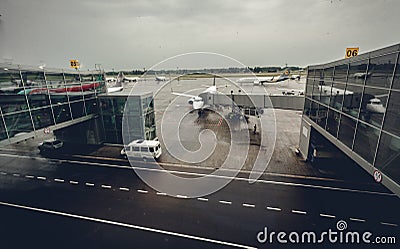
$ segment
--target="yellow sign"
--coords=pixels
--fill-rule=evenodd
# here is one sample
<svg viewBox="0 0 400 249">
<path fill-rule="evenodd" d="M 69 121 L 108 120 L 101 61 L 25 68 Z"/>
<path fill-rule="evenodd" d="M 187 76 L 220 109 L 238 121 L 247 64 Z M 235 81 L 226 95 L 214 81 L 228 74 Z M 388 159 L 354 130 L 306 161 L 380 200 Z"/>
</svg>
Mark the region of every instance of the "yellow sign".
<svg viewBox="0 0 400 249">
<path fill-rule="evenodd" d="M 346 48 L 346 53 L 345 58 L 348 58 L 353 57 L 358 55 L 359 49 L 358 47 L 354 48 Z"/>
<path fill-rule="evenodd" d="M 80 67 L 79 61 L 77 60 L 70 60 L 70 67 L 75 68 L 76 69 Z"/>
</svg>

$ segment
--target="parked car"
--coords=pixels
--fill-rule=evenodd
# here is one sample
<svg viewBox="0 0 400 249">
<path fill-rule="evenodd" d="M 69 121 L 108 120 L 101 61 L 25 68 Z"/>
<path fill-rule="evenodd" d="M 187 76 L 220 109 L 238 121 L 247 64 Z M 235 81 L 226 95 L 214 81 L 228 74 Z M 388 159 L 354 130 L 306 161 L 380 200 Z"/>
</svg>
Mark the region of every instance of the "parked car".
<svg viewBox="0 0 400 249">
<path fill-rule="evenodd" d="M 49 152 L 53 152 L 58 151 L 62 148 L 64 144 L 62 141 L 56 139 L 52 139 L 50 140 L 46 140 L 40 143 L 39 143 L 38 147 L 41 153 Z"/>
</svg>

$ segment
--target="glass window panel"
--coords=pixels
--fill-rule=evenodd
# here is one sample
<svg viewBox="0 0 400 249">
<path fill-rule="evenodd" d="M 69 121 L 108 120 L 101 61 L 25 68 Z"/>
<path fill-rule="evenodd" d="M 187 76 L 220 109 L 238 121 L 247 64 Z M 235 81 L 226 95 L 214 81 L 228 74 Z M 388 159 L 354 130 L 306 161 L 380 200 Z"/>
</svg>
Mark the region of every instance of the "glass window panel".
<svg viewBox="0 0 400 249">
<path fill-rule="evenodd" d="M 345 84 L 337 83 L 336 82 L 332 85 L 332 89 L 325 89 L 323 90 L 329 92 L 329 90 L 331 90 L 330 104 L 329 105 L 334 108 L 338 110 L 341 110 L 345 91 Z"/>
<path fill-rule="evenodd" d="M 398 183 L 400 183 L 400 138 L 384 133 L 382 133 L 376 160 L 375 167 L 379 169 L 393 180 Z"/>
<path fill-rule="evenodd" d="M 306 97 L 310 97 L 311 99 L 313 88 L 313 80 L 307 79 L 306 87 L 305 91 L 306 89 L 305 95 Z"/>
<path fill-rule="evenodd" d="M 86 101 L 85 107 L 86 105 L 86 113 L 89 114 L 97 114 L 98 112 L 98 107 L 97 102 L 95 98 L 92 98 L 84 101 Z"/>
<path fill-rule="evenodd" d="M 55 120 L 55 121 L 57 124 L 63 122 L 71 120 L 71 115 L 69 106 L 66 102 L 65 104 L 59 104 L 53 105 L 53 109 Z"/>
<path fill-rule="evenodd" d="M 312 121 L 313 120 L 315 122 L 316 122 L 318 109 L 318 103 L 317 103 L 313 101 L 311 103 L 310 117 Z"/>
<path fill-rule="evenodd" d="M 3 122 L 3 120 L 0 116 L 0 140 L 3 140 L 8 138 L 7 135 L 6 129 Z"/>
<path fill-rule="evenodd" d="M 325 82 L 325 85 L 320 86 L 320 101 L 325 104 L 328 105 L 330 104 L 330 99 L 332 88 L 332 82 Z"/>
<path fill-rule="evenodd" d="M 310 115 L 311 106 L 309 105 L 311 105 L 311 101 L 307 98 L 305 100 L 303 114 L 309 117 Z"/>
<path fill-rule="evenodd" d="M 348 83 L 359 84 L 364 84 L 364 80 L 366 76 L 366 72 L 367 68 L 368 60 L 361 60 L 363 61 L 354 62 L 350 64 L 348 76 Z"/>
<path fill-rule="evenodd" d="M 336 82 L 340 82 L 345 83 L 347 80 L 347 78 L 348 64 L 345 64 L 341 65 L 335 66 L 334 77 L 334 81 Z"/>
<path fill-rule="evenodd" d="M 22 90 L 23 90 L 22 82 L 21 79 L 19 71 L 18 70 L 8 69 L 7 67 L 5 71 L 4 68 L 0 68 L 0 94 L 1 96 L 5 95 L 16 94 Z"/>
<path fill-rule="evenodd" d="M 394 74 L 393 84 L 392 88 L 395 89 L 400 89 L 400 60 L 398 59 L 396 67 L 395 76 Z"/>
<path fill-rule="evenodd" d="M 344 144 L 350 148 L 352 148 L 353 139 L 355 130 L 356 122 L 356 120 L 352 118 L 350 118 L 345 115 L 341 115 L 339 131 L 338 137 L 339 135 L 339 140 L 344 143 Z"/>
<path fill-rule="evenodd" d="M 80 117 L 85 116 L 85 113 L 84 102 L 82 101 L 79 102 L 71 103 L 71 109 L 73 117 L 74 118 L 76 118 Z"/>
<path fill-rule="evenodd" d="M 389 90 L 384 90 L 366 87 L 365 86 L 364 93 L 362 99 L 360 114 L 360 119 L 361 119 L 375 126 L 380 128 L 382 124 L 384 114 L 386 110 L 387 102 L 389 94 Z"/>
<path fill-rule="evenodd" d="M 331 67 L 324 69 L 324 78 L 325 82 L 329 81 L 328 82 L 334 81 L 333 80 L 334 67 Z"/>
<path fill-rule="evenodd" d="M 353 116 L 354 117 L 358 117 L 359 109 L 360 109 L 361 99 L 363 88 L 364 87 L 359 86 L 347 85 L 344 98 L 343 105 L 343 112 L 344 112 Z"/>
<path fill-rule="evenodd" d="M 332 135 L 336 137 L 337 136 L 338 126 L 339 126 L 340 114 L 336 111 L 332 109 L 329 109 L 328 114 L 326 126 L 326 130 Z"/>
<path fill-rule="evenodd" d="M 33 131 L 33 129 L 30 115 L 28 111 L 24 111 L 26 112 L 21 112 L 16 114 L 4 115 L 6 126 L 9 136 L 12 137 L 19 133 L 24 132 L 29 132 Z"/>
<path fill-rule="evenodd" d="M 383 129 L 392 133 L 398 136 L 400 136 L 400 92 L 395 91 L 391 91 L 389 99 L 389 104 L 388 102 L 386 113 Z"/>
<path fill-rule="evenodd" d="M 51 110 L 51 108 L 44 108 L 40 109 L 34 110 L 32 112 L 32 117 L 34 124 L 36 130 L 47 127 L 55 124 L 54 123 L 54 122 Z"/>
<path fill-rule="evenodd" d="M 111 98 L 99 98 L 99 103 L 101 111 L 102 114 L 105 115 L 110 114 L 114 114 L 113 102 Z"/>
<path fill-rule="evenodd" d="M 386 88 L 390 88 L 392 78 L 393 74 L 394 66 L 396 62 L 397 54 L 388 54 L 390 55 L 385 55 L 380 57 L 372 58 L 369 65 L 368 70 L 366 85 L 382 87 Z"/>
<path fill-rule="evenodd" d="M 379 130 L 368 125 L 363 123 L 359 122 L 357 128 L 354 146 L 354 151 L 362 157 L 367 161 L 372 164 L 373 162 L 374 157 L 378 140 L 379 136 Z"/>
<path fill-rule="evenodd" d="M 322 105 L 319 105 L 319 110 L 318 108 L 316 119 L 316 123 L 321 126 L 321 127 L 325 129 L 328 108 Z"/>
<path fill-rule="evenodd" d="M 313 83 L 314 87 L 313 85 L 313 89 L 312 98 L 315 100 L 320 100 L 320 94 L 321 86 L 319 85 L 319 81 L 317 80 L 316 79 Z"/>
</svg>

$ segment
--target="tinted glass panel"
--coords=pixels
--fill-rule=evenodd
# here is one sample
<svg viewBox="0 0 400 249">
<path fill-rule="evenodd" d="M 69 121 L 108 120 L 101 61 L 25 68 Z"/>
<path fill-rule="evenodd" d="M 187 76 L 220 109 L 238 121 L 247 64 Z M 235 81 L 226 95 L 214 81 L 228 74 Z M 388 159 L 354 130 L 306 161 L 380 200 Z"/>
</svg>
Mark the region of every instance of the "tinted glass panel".
<svg viewBox="0 0 400 249">
<path fill-rule="evenodd" d="M 328 117 L 326 126 L 326 130 L 332 135 L 336 137 L 337 135 L 338 128 L 339 122 L 340 114 L 332 109 L 329 109 L 328 113 Z"/>
<path fill-rule="evenodd" d="M 359 84 L 364 84 L 364 80 L 366 76 L 366 72 L 367 68 L 368 60 L 362 60 L 364 61 L 355 62 L 351 63 L 350 66 L 349 70 L 348 83 Z"/>
<path fill-rule="evenodd" d="M 396 137 L 389 135 L 385 133 L 382 133 L 377 156 L 375 164 L 375 167 L 379 169 L 387 175 L 392 179 L 398 183 L 400 182 L 400 139 Z"/>
<path fill-rule="evenodd" d="M 345 85 L 343 84 L 337 83 L 335 82 L 332 87 L 332 89 L 328 89 L 327 88 L 327 92 L 330 90 L 331 90 L 330 106 L 336 108 L 334 109 L 340 110 L 342 109 L 342 105 L 345 91 Z"/>
<path fill-rule="evenodd" d="M 334 68 L 332 67 L 324 69 L 324 76 L 325 82 L 331 82 L 333 79 Z"/>
<path fill-rule="evenodd" d="M 303 114 L 307 116 L 310 116 L 310 109 L 311 101 L 307 98 L 306 97 L 304 107 Z"/>
<path fill-rule="evenodd" d="M 396 62 L 397 54 L 390 54 L 380 57 L 372 58 L 369 65 L 368 70 L 366 85 L 377 86 L 379 87 L 390 88 L 391 81 L 392 79 L 395 62 Z"/>
<path fill-rule="evenodd" d="M 359 86 L 347 85 L 347 87 L 345 93 L 343 105 L 343 111 L 348 114 L 353 115 L 351 116 L 357 117 L 358 115 L 361 102 L 361 98 L 363 89 L 363 87 Z"/>
<path fill-rule="evenodd" d="M 367 161 L 372 164 L 373 162 L 379 135 L 379 130 L 363 123 L 359 122 L 357 128 L 356 136 L 354 146 L 354 151 L 357 153 Z"/>
<path fill-rule="evenodd" d="M 313 101 L 311 104 L 310 117 L 314 122 L 316 122 L 318 109 L 318 105 L 317 103 Z"/>
<path fill-rule="evenodd" d="M 384 124 L 383 129 L 390 132 L 400 137 L 400 92 L 393 91 L 390 93 L 389 102 L 387 108 Z"/>
<path fill-rule="evenodd" d="M 398 58 L 396 69 L 395 74 L 393 81 L 393 85 L 392 88 L 395 89 L 400 89 L 400 62 Z"/>
<path fill-rule="evenodd" d="M 360 116 L 361 119 L 375 126 L 380 128 L 382 124 L 384 114 L 386 110 L 387 103 L 389 91 L 366 87 L 365 87 L 361 105 Z"/>
<path fill-rule="evenodd" d="M 347 80 L 347 76 L 348 66 L 347 64 L 343 64 L 343 65 L 336 66 L 335 69 L 334 78 L 335 82 L 341 82 L 345 83 Z"/>
<path fill-rule="evenodd" d="M 350 148 L 352 148 L 352 145 L 356 122 L 353 118 L 350 118 L 344 115 L 341 115 L 340 125 L 339 132 L 339 140 L 341 141 Z"/>
<path fill-rule="evenodd" d="M 316 123 L 321 126 L 321 127 L 325 129 L 326 122 L 327 116 L 327 111 L 328 111 L 327 107 L 323 106 L 324 105 L 319 105 L 319 107 L 316 118 Z"/>
</svg>

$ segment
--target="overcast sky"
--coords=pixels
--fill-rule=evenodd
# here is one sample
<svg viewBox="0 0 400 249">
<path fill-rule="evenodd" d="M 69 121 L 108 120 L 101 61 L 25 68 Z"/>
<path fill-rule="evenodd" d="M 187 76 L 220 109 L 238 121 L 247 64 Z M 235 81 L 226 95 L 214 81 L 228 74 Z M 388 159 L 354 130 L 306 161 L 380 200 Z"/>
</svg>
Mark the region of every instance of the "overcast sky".
<svg viewBox="0 0 400 249">
<path fill-rule="evenodd" d="M 178 54 L 199 51 L 219 53 L 233 58 L 248 66 L 265 65 L 297 65 L 304 66 L 332 61 L 344 57 L 346 47 L 358 46 L 361 53 L 400 42 L 399 21 L 400 0 L 257 0 L 253 1 L 191 0 L 72 0 L 65 1 L 53 0 L 0 0 L 0 61 L 12 59 L 13 63 L 32 65 L 45 64 L 50 67 L 69 67 L 69 59 L 77 59 L 83 64 L 83 68 L 94 68 L 94 63 L 100 63 L 106 69 L 137 69 L 148 68 L 167 58 Z"/>
</svg>

